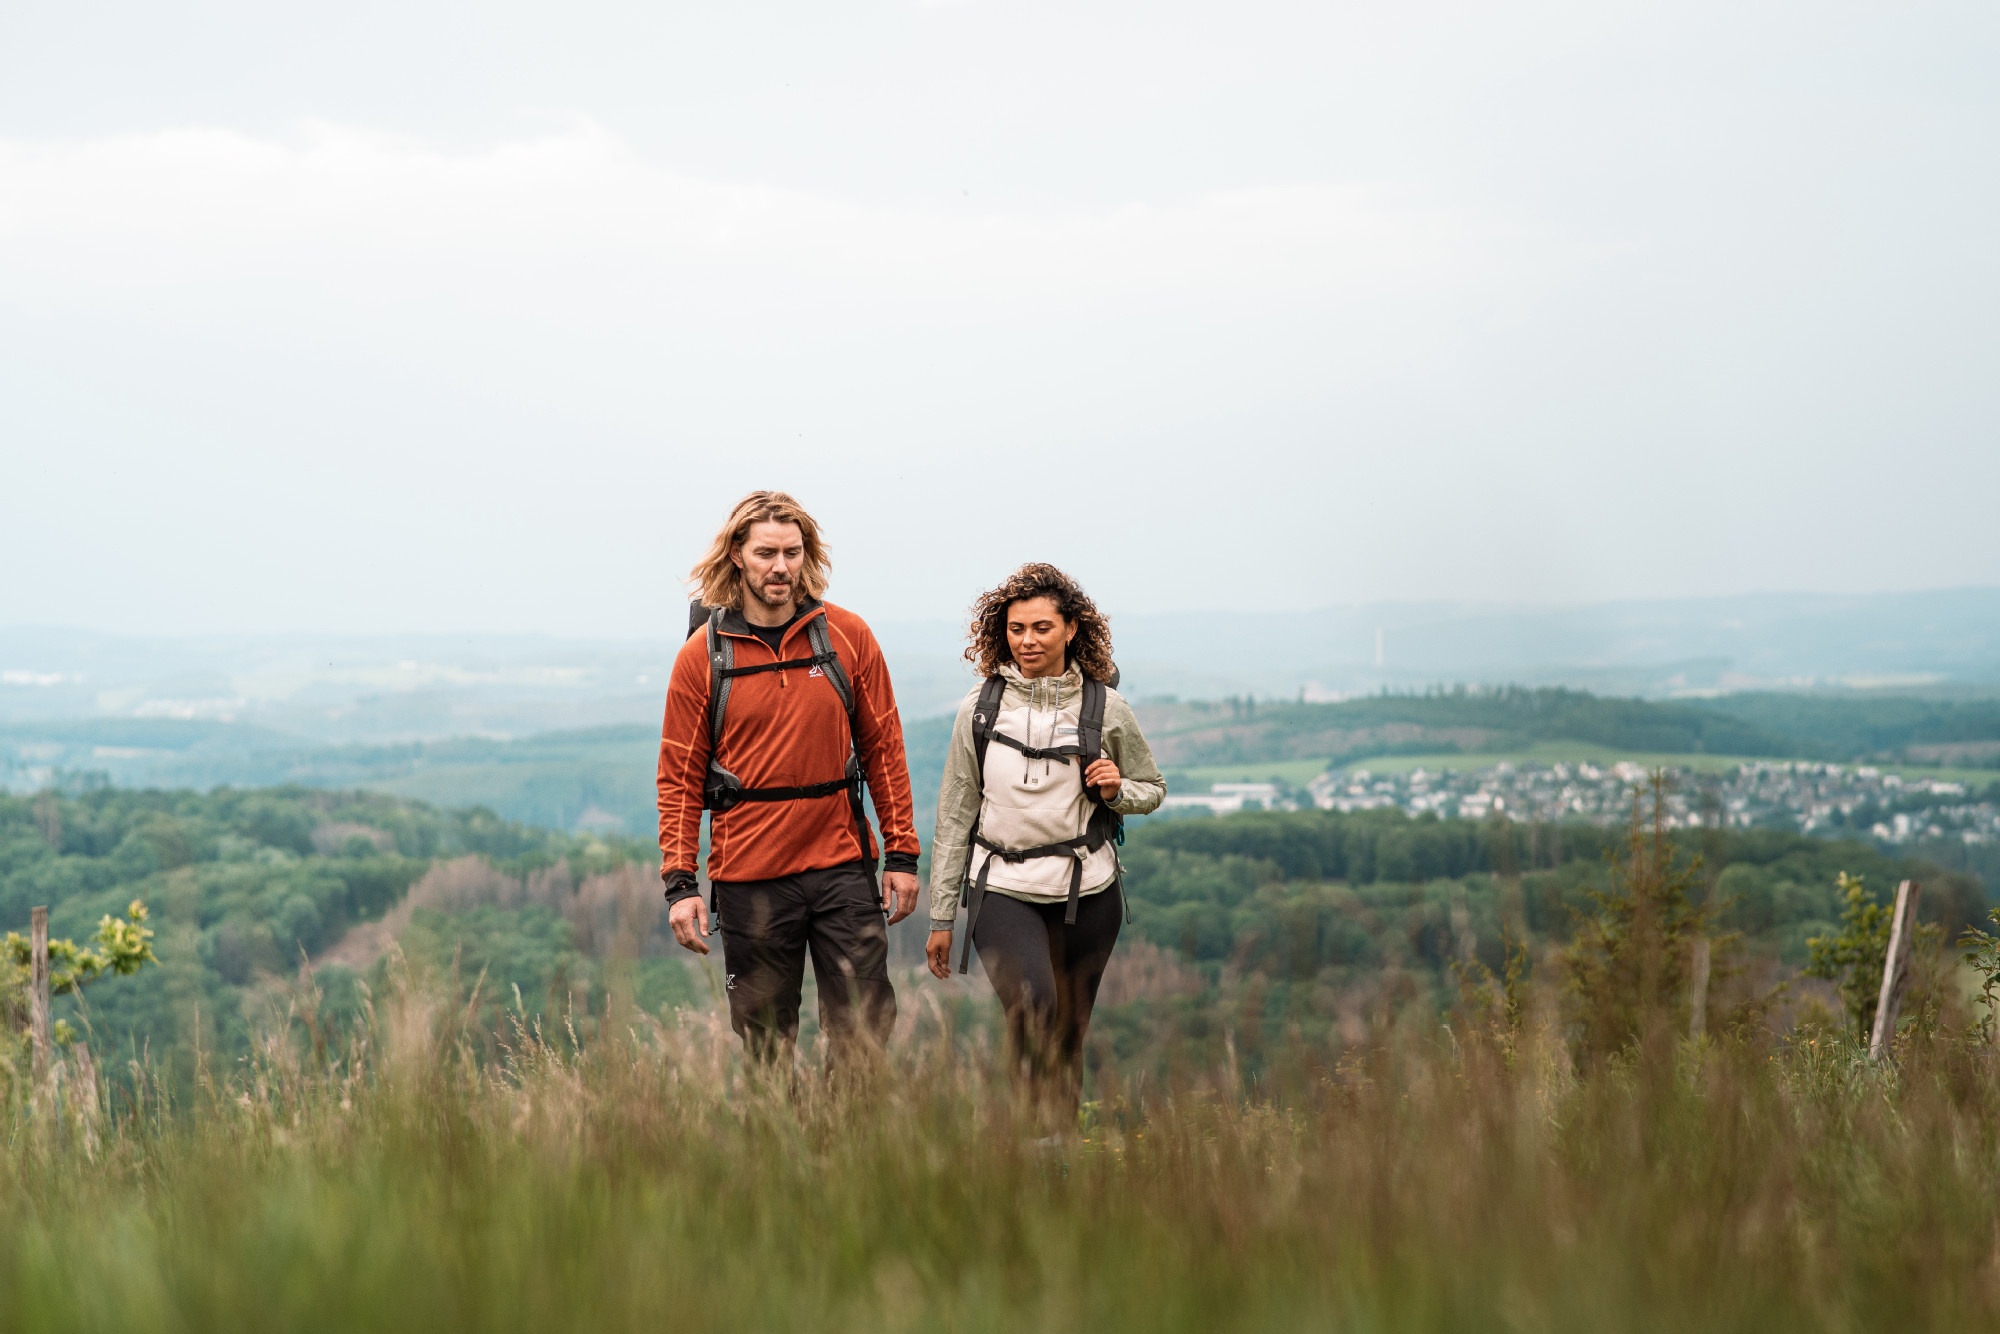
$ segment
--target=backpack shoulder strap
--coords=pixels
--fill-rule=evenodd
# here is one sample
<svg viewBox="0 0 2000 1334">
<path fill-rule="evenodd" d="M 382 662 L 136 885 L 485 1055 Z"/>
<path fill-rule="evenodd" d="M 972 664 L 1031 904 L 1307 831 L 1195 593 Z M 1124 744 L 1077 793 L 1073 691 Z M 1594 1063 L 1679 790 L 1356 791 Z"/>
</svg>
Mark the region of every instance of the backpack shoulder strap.
<svg viewBox="0 0 2000 1334">
<path fill-rule="evenodd" d="M 1107 697 L 1107 684 L 1085 676 L 1079 708 L 1079 753 L 1077 762 L 1080 774 L 1102 756 L 1103 723 Z M 1123 818 L 1116 813 L 1095 788 L 1085 787 L 1096 807 L 1092 816 L 1092 822 L 1107 838 L 1122 845 L 1124 837 Z"/>
<path fill-rule="evenodd" d="M 973 738 L 977 769 L 983 791 L 984 763 L 989 744 L 994 733 L 1006 686 L 1005 678 L 996 674 L 987 678 L 974 705 L 973 720 Z"/>
<path fill-rule="evenodd" d="M 807 636 L 815 658 L 821 663 L 824 674 L 840 698 L 849 719 L 851 746 L 846 775 L 851 811 L 855 821 L 857 838 L 865 862 L 872 894 L 876 886 L 876 861 L 870 854 L 869 828 L 863 797 L 865 777 L 856 693 L 853 683 L 832 644 L 827 615 L 822 611 L 807 623 Z"/>
<path fill-rule="evenodd" d="M 807 636 L 815 657 L 823 661 L 824 674 L 837 692 L 853 724 L 857 706 L 853 684 L 831 643 L 826 617 L 823 613 L 813 617 L 807 626 Z"/>
<path fill-rule="evenodd" d="M 1102 756 L 1102 739 L 1107 690 L 1104 683 L 1086 676 L 1083 680 L 1079 712 L 1079 766 L 1085 769 Z"/>
<path fill-rule="evenodd" d="M 711 758 L 719 747 L 728 695 L 733 677 L 726 674 L 733 666 L 733 642 L 719 631 L 723 608 L 716 608 L 709 612 L 706 628 L 706 645 L 710 674 L 711 695 L 709 709 L 711 737 Z"/>
</svg>

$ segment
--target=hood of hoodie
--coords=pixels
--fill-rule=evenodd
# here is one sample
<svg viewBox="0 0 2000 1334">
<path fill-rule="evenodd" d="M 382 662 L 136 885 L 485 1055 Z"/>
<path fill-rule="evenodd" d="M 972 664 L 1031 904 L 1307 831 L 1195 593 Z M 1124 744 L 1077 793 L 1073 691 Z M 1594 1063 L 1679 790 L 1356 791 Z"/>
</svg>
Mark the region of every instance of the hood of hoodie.
<svg viewBox="0 0 2000 1334">
<path fill-rule="evenodd" d="M 1012 662 L 999 666 L 998 674 L 1007 682 L 1001 705 L 1003 710 L 1025 706 L 1039 710 L 1077 708 L 1083 682 L 1081 670 L 1072 663 L 1060 675 L 1027 679 Z"/>
</svg>

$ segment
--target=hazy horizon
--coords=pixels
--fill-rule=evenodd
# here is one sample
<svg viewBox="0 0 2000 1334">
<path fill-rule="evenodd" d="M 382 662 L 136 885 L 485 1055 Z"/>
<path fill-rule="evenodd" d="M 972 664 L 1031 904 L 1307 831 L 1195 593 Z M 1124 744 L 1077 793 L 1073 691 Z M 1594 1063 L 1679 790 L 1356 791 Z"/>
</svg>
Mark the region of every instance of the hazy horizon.
<svg viewBox="0 0 2000 1334">
<path fill-rule="evenodd" d="M 1622 608 L 1687 607 L 1713 603 L 1871 600 L 2000 593 L 2000 582 L 1990 584 L 1968 583 L 1871 590 L 1749 589 L 1738 592 L 1681 596 L 1613 597 L 1586 600 L 1450 598 L 1446 597 L 1315 603 L 1279 608 L 1243 605 L 1165 606 L 1131 614 L 1111 605 L 1102 608 L 1109 617 L 1136 616 L 1150 620 L 1242 614 L 1309 617 L 1360 612 L 1442 612 L 1477 615 L 1584 613 Z M 470 628 L 447 625 L 398 629 L 326 629 L 303 624 L 268 627 L 220 626 L 198 629 L 151 631 L 77 621 L 0 621 L 0 636 L 30 632 L 74 633 L 112 638 L 153 639 L 184 642 L 237 639 L 252 641 L 326 640 L 347 642 L 462 638 L 637 645 L 680 641 L 689 599 L 685 590 L 672 589 L 657 627 L 594 635 L 533 628 Z M 836 583 L 828 588 L 826 599 L 862 614 L 878 632 L 962 624 L 962 609 L 941 609 L 928 615 L 873 615 L 868 607 L 845 602 Z"/>
<path fill-rule="evenodd" d="M 1844 597 L 1775 595 L 1542 607 L 1438 601 L 1270 613 L 1248 609 L 1146 614 L 1111 609 L 1114 642 L 1126 692 L 1136 699 L 1326 699 L 1455 685 L 1563 685 L 1603 694 L 1659 699 L 1759 690 L 1916 690 L 1987 696 L 2000 687 L 2000 588 Z M 655 724 L 684 621 L 674 606 L 651 636 L 591 639 L 539 634 L 414 633 L 349 636 L 322 633 L 150 636 L 0 626 L 0 726 L 90 718 L 178 719 L 249 723 L 326 740 L 382 741 L 459 735 L 520 736 L 618 723 Z M 971 683 L 959 621 L 943 616 L 909 621 L 874 619 L 906 720 L 954 710 Z"/>
</svg>

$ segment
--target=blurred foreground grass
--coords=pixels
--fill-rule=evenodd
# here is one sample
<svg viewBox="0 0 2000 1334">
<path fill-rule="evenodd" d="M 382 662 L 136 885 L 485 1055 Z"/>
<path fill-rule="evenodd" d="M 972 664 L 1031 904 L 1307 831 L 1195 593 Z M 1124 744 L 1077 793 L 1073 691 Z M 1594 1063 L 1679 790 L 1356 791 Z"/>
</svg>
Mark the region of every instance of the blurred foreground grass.
<svg viewBox="0 0 2000 1334">
<path fill-rule="evenodd" d="M 284 1041 L 172 1108 L 131 1075 L 93 1083 L 72 1067 L 59 1096 L 13 1109 L 0 1194 L 0 1327 L 41 1330 L 1085 1330 L 1722 1330 L 1991 1328 L 2000 1311 L 2000 1087 L 1992 1051 L 1969 1039 L 1911 1040 L 1895 1069 L 1872 1069 L 1832 1034 L 1653 1045 L 1584 1078 L 1545 1029 L 1508 1034 L 1475 1017 L 1388 1033 L 1335 1070 L 1298 1070 L 1281 1102 L 1241 1095 L 1226 1071 L 1170 1090 L 1101 1087 L 1077 1137 L 1038 1145 L 976 1046 L 943 1034 L 893 1050 L 873 1076 L 839 1087 L 811 1074 L 782 1087 L 747 1074 L 712 1016 L 693 1012 L 665 1024 L 627 1015 L 630 1037 L 584 1045 L 517 1032 L 501 1061 L 476 1060 L 464 1012 L 406 985 L 333 1058 Z M 128 1113 L 103 1115 L 115 1083 Z"/>
</svg>

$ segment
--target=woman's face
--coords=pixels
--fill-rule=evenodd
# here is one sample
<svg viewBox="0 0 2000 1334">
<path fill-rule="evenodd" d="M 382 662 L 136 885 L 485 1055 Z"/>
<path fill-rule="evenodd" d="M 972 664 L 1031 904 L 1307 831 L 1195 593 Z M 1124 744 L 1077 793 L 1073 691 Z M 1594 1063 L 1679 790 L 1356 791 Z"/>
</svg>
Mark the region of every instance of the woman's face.
<svg viewBox="0 0 2000 1334">
<path fill-rule="evenodd" d="M 1011 602 L 1005 615 L 1008 647 L 1015 663 L 1024 677 L 1032 678 L 1056 676 L 1064 672 L 1067 647 L 1075 636 L 1078 626 L 1061 615 L 1053 599 L 1045 596 Z"/>
</svg>

